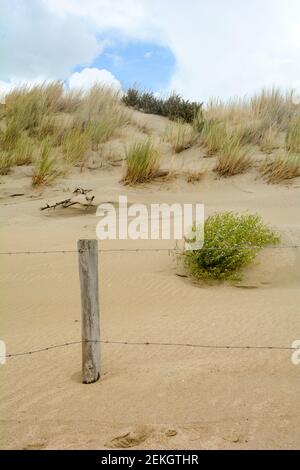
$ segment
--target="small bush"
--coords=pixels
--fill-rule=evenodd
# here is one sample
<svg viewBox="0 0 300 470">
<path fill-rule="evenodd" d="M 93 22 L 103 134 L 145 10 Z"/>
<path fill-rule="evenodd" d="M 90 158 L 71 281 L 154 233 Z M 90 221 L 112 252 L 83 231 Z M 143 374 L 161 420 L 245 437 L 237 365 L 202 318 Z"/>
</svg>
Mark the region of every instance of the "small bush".
<svg viewBox="0 0 300 470">
<path fill-rule="evenodd" d="M 36 159 L 35 159 L 32 178 L 32 185 L 36 186 L 44 184 L 48 184 L 54 180 L 60 173 L 58 168 L 57 161 L 55 157 L 51 157 L 52 147 L 50 139 L 45 139 L 40 145 L 37 151 Z"/>
<path fill-rule="evenodd" d="M 286 140 L 286 147 L 287 151 L 292 152 L 299 153 L 300 155 L 300 117 L 298 117 L 298 118 L 292 121 L 289 126 L 287 131 Z"/>
<path fill-rule="evenodd" d="M 0 175 L 6 175 L 9 173 L 11 168 L 14 164 L 14 162 L 13 157 L 11 153 L 6 151 L 0 150 Z"/>
<path fill-rule="evenodd" d="M 126 173 L 122 181 L 126 184 L 133 184 L 145 182 L 149 181 L 155 177 L 159 169 L 159 164 L 161 156 L 159 151 L 150 139 L 143 142 L 134 144 L 126 150 L 125 156 L 127 165 Z"/>
<path fill-rule="evenodd" d="M 189 274 L 194 278 L 198 280 L 216 280 L 239 279 L 241 278 L 240 270 L 254 260 L 258 251 L 266 245 L 279 243 L 280 237 L 264 224 L 262 218 L 258 215 L 241 215 L 230 212 L 226 212 L 209 216 L 204 223 L 204 246 L 200 249 L 183 252 L 183 256 L 184 262 Z M 194 226 L 193 233 L 197 230 Z"/>
<path fill-rule="evenodd" d="M 166 99 L 158 98 L 151 92 L 141 92 L 134 88 L 129 88 L 126 94 L 123 95 L 122 100 L 126 105 L 143 112 L 160 115 L 170 118 L 172 120 L 181 120 L 188 123 L 192 123 L 195 117 L 201 109 L 203 103 L 192 102 L 185 100 L 178 94 L 173 94 Z"/>
<path fill-rule="evenodd" d="M 165 134 L 165 139 L 171 144 L 173 149 L 175 153 L 179 153 L 189 148 L 194 144 L 196 137 L 195 131 L 191 125 L 187 124 L 178 121 L 175 123 L 173 123 L 167 126 Z"/>
<path fill-rule="evenodd" d="M 265 161 L 260 167 L 260 171 L 264 179 L 269 183 L 275 184 L 287 180 L 300 176 L 300 156 L 287 154 L 286 156 L 278 156 L 275 158 L 270 158 Z"/>
</svg>

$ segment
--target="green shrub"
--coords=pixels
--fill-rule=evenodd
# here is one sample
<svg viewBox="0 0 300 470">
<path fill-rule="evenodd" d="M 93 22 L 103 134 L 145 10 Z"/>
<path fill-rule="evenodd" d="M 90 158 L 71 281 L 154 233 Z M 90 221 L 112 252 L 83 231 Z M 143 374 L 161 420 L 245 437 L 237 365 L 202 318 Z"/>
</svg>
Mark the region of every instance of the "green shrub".
<svg viewBox="0 0 300 470">
<path fill-rule="evenodd" d="M 159 169 L 159 164 L 161 156 L 158 148 L 154 145 L 150 139 L 139 143 L 135 143 L 128 148 L 125 155 L 127 166 L 126 173 L 122 181 L 126 184 L 133 184 L 145 182 L 153 179 L 156 175 Z"/>
<path fill-rule="evenodd" d="M 188 123 L 193 123 L 193 121 L 201 109 L 203 103 L 192 102 L 188 100 L 184 100 L 180 95 L 174 93 L 166 99 L 158 98 L 151 92 L 141 92 L 134 88 L 129 88 L 126 94 L 123 95 L 122 100 L 126 105 L 146 113 L 161 115 L 169 118 L 172 120 L 181 120 Z"/>
<path fill-rule="evenodd" d="M 266 245 L 279 243 L 280 237 L 270 228 L 264 224 L 262 218 L 258 215 L 251 215 L 247 214 L 241 215 L 230 212 L 226 212 L 213 215 L 207 218 L 204 223 L 204 244 L 202 248 L 190 251 L 186 250 L 182 254 L 188 273 L 194 278 L 198 280 L 216 280 L 237 279 L 241 278 L 240 270 L 254 260 L 258 251 Z M 193 233 L 197 230 L 194 226 Z"/>
</svg>

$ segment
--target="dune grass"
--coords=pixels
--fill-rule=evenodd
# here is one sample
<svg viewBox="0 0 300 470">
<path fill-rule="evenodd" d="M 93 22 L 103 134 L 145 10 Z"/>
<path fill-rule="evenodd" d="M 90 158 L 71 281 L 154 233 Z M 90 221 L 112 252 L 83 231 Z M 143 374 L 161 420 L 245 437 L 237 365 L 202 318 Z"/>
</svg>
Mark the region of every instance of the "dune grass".
<svg viewBox="0 0 300 470">
<path fill-rule="evenodd" d="M 177 122 L 169 124 L 166 129 L 165 134 L 165 140 L 170 143 L 175 153 L 179 153 L 191 147 L 195 143 L 197 136 L 192 126 L 188 124 L 184 123 L 178 120 Z"/>
<path fill-rule="evenodd" d="M 11 153 L 5 150 L 0 150 L 0 175 L 7 175 L 10 171 L 11 169 L 14 164 L 13 157 Z"/>
<path fill-rule="evenodd" d="M 239 130 L 232 131 L 227 133 L 222 144 L 219 150 L 216 165 L 214 169 L 220 176 L 226 177 L 231 176 L 245 172 L 252 164 L 252 160 L 249 154 L 249 147 L 244 145 L 243 146 L 242 137 Z"/>
<path fill-rule="evenodd" d="M 227 130 L 226 123 L 218 121 L 213 119 L 211 120 L 205 120 L 200 138 L 201 143 L 205 146 L 207 151 L 207 155 L 214 155 L 219 151 L 223 144 L 227 134 Z"/>
<path fill-rule="evenodd" d="M 189 170 L 185 172 L 185 177 L 187 182 L 193 184 L 194 184 L 201 181 L 203 178 L 205 174 L 205 171 L 203 170 Z"/>
<path fill-rule="evenodd" d="M 286 143 L 285 143 L 287 151 L 300 154 L 300 118 L 299 116 L 293 120 L 290 124 L 287 130 L 286 139 Z"/>
<path fill-rule="evenodd" d="M 183 259 L 189 275 L 197 280 L 211 281 L 216 280 L 241 280 L 241 269 L 253 261 L 259 250 L 265 246 L 272 244 L 276 244 L 280 242 L 280 237 L 271 228 L 264 224 L 262 219 L 259 215 L 243 214 L 242 215 L 231 212 L 223 212 L 208 217 L 204 223 L 204 244 L 201 249 L 191 250 L 187 250 L 182 253 Z M 191 236 L 196 232 L 197 227 L 194 227 Z"/>
<path fill-rule="evenodd" d="M 59 176 L 61 172 L 60 172 L 56 156 L 51 155 L 53 148 L 50 139 L 46 139 L 42 141 L 36 152 L 34 164 L 33 168 L 32 183 L 33 186 L 37 186 L 51 183 L 53 180 Z"/>
<path fill-rule="evenodd" d="M 23 165 L 28 165 L 32 163 L 33 161 L 35 149 L 35 141 L 29 137 L 25 135 L 21 135 L 17 141 L 14 148 L 13 153 L 14 165 L 20 166 Z"/>
<path fill-rule="evenodd" d="M 270 154 L 276 148 L 278 148 L 278 145 L 276 144 L 276 140 L 278 136 L 278 129 L 273 125 L 272 125 L 266 129 L 262 134 L 260 140 L 260 147 L 261 151 L 267 154 Z"/>
<path fill-rule="evenodd" d="M 268 183 L 275 184 L 283 182 L 294 178 L 300 176 L 300 155 L 294 155 L 289 153 L 285 155 L 279 155 L 274 158 L 269 158 L 261 164 L 260 171 L 263 177 Z"/>
<path fill-rule="evenodd" d="M 64 134 L 62 141 L 62 149 L 65 161 L 69 164 L 76 165 L 84 166 L 87 156 L 87 151 L 90 139 L 90 135 L 88 131 L 83 131 L 79 128 L 73 128 L 68 131 Z"/>
<path fill-rule="evenodd" d="M 149 181 L 155 177 L 159 169 L 160 159 L 161 157 L 160 152 L 156 145 L 149 139 L 145 140 L 145 141 L 132 144 L 129 148 L 126 149 L 125 156 L 127 168 L 123 181 L 126 184 L 132 184 L 143 183 Z"/>
</svg>

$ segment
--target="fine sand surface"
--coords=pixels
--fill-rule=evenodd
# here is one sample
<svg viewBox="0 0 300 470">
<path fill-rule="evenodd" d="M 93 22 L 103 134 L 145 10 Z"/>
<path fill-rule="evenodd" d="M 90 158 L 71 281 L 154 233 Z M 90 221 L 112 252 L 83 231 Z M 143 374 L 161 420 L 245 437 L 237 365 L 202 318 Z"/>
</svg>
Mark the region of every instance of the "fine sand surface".
<svg viewBox="0 0 300 470">
<path fill-rule="evenodd" d="M 93 449 L 114 448 L 195 449 L 300 448 L 300 367 L 292 364 L 290 350 L 205 349 L 169 346 L 102 344 L 102 379 L 93 385 L 81 385 L 81 345 L 77 344 L 36 354 L 12 358 L 0 366 L 1 382 L 0 416 L 1 422 L 0 448 L 19 449 Z M 103 252 L 99 258 L 101 332 L 102 340 L 144 342 L 193 343 L 208 345 L 291 346 L 293 341 L 300 338 L 300 250 L 295 248 L 263 249 L 254 265 L 247 269 L 240 285 L 197 285 L 183 277 L 174 257 L 165 252 Z M 97 220 L 94 209 L 71 208 L 40 212 L 39 206 L 66 198 L 77 185 L 93 189 L 97 202 L 117 202 L 120 194 L 128 196 L 129 203 L 204 202 L 206 215 L 223 210 L 258 212 L 281 232 L 284 244 L 300 245 L 299 206 L 300 179 L 288 185 L 268 185 L 262 181 L 255 170 L 229 179 L 218 179 L 210 172 L 198 183 L 188 184 L 183 176 L 132 188 L 121 185 L 122 166 L 105 165 L 81 173 L 76 168 L 69 176 L 47 188 L 32 190 L 30 186 L 30 167 L 21 167 L 1 180 L 1 251 L 44 250 L 75 250 L 78 238 L 94 238 Z M 7 343 L 7 353 L 17 353 L 80 339 L 80 299 L 77 253 L 1 256 L 1 339 Z M 214 159 L 203 158 L 204 150 L 196 147 L 173 157 L 166 143 L 164 166 L 180 170 L 212 167 Z M 149 241 L 109 241 L 100 243 L 102 248 L 155 248 L 173 246 L 173 242 Z M 160 134 L 164 125 L 163 118 L 137 115 L 152 133 Z M 126 136 L 111 143 L 114 148 L 121 149 Z M 140 132 L 129 128 L 127 139 L 131 134 Z M 10 197 L 23 192 L 24 196 Z"/>
</svg>

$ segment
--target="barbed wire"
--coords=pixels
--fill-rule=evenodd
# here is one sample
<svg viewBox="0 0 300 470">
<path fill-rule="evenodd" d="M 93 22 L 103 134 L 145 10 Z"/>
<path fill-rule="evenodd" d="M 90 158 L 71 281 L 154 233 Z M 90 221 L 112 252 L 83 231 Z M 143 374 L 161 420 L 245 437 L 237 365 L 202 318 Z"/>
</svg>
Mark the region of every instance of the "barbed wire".
<svg viewBox="0 0 300 470">
<path fill-rule="evenodd" d="M 146 346 L 169 347 L 183 347 L 203 349 L 242 350 L 279 350 L 283 351 L 288 350 L 297 350 L 297 347 L 279 346 L 269 346 L 237 345 L 216 345 L 206 344 L 184 343 L 161 342 L 139 341 L 103 340 L 98 341 L 96 340 L 88 340 L 82 341 L 73 341 L 45 347 L 23 352 L 7 354 L 7 355 L 0 356 L 0 359 L 4 359 L 20 356 L 32 355 L 38 353 L 64 347 L 86 343 L 96 343 L 120 345 L 135 346 Z"/>
<path fill-rule="evenodd" d="M 238 245 L 227 245 L 216 247 L 207 247 L 197 248 L 197 250 L 202 249 L 206 251 L 217 250 L 222 250 L 232 248 L 255 249 L 295 249 L 300 248 L 300 245 L 271 245 L 262 247 L 254 245 Z M 127 252 L 168 252 L 181 251 L 181 249 L 177 247 L 170 248 L 123 248 L 103 249 L 97 250 L 98 253 Z M 23 255 L 46 254 L 59 254 L 80 253 L 87 252 L 90 250 L 69 250 L 43 250 L 33 251 L 29 250 L 23 251 L 14 251 L 0 252 L 0 255 Z"/>
</svg>

